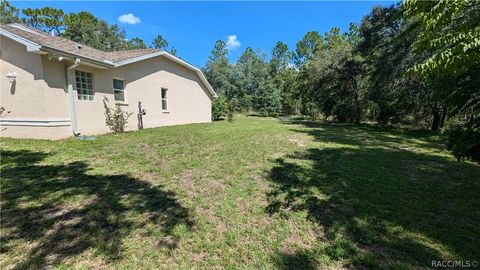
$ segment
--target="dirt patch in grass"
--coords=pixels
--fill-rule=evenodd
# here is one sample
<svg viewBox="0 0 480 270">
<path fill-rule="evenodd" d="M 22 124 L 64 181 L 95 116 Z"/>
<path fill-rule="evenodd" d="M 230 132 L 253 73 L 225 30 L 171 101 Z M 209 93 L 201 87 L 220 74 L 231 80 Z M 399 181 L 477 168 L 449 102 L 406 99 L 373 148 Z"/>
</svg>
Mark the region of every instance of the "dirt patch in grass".
<svg viewBox="0 0 480 270">
<path fill-rule="evenodd" d="M 289 138 L 288 141 L 294 144 L 299 147 L 304 147 L 305 145 L 305 144 L 304 140 L 303 140 L 299 138 Z"/>
</svg>

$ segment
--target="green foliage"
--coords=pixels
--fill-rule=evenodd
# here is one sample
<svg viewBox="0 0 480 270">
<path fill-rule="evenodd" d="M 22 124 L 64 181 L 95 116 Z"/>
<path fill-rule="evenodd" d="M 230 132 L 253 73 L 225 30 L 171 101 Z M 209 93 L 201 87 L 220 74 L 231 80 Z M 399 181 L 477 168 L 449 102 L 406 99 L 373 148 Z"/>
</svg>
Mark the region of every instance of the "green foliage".
<svg viewBox="0 0 480 270">
<path fill-rule="evenodd" d="M 42 30 L 46 30 L 49 32 L 53 31 L 57 34 L 61 33 L 64 28 L 63 20 L 65 15 L 63 10 L 50 7 L 45 7 L 41 8 L 35 9 L 28 8 L 21 11 L 25 16 L 24 21 L 28 24 L 38 29 Z"/>
<path fill-rule="evenodd" d="M 224 117 L 227 111 L 227 103 L 225 97 L 221 96 L 220 96 L 217 98 L 213 99 L 212 104 L 212 116 L 214 120 L 218 120 L 223 117 Z"/>
<path fill-rule="evenodd" d="M 233 121 L 234 113 L 237 111 L 239 102 L 238 101 L 236 98 L 233 98 L 229 100 L 227 104 L 227 118 L 229 122 L 231 122 Z"/>
<path fill-rule="evenodd" d="M 423 75 L 432 73 L 445 72 L 452 74 L 456 74 L 466 72 L 472 67 L 477 66 L 480 61 L 480 2 L 476 1 L 429 1 L 407 0 L 403 4 L 405 8 L 405 15 L 407 19 L 413 19 L 417 20 L 421 31 L 414 44 L 415 50 L 419 52 L 428 51 L 433 52 L 430 56 L 420 63 L 414 66 L 411 71 L 423 74 Z"/>
<path fill-rule="evenodd" d="M 459 160 L 471 160 L 480 163 L 480 130 L 465 126 L 462 124 L 451 126 L 446 132 L 448 140 L 448 149 L 452 151 L 453 155 Z"/>
<path fill-rule="evenodd" d="M 105 112 L 104 111 L 105 117 L 105 122 L 107 127 L 114 133 L 121 133 L 125 131 L 126 125 L 128 121 L 128 118 L 134 113 L 130 112 L 126 112 L 122 110 L 121 105 L 117 104 L 115 104 L 115 108 L 111 109 L 108 105 L 109 101 L 107 97 L 104 97 L 103 101 Z"/>
<path fill-rule="evenodd" d="M 362 90 L 358 82 L 362 69 L 362 58 L 353 52 L 353 45 L 347 34 L 340 34 L 340 29 L 334 27 L 330 32 L 325 34 L 323 45 L 317 49 L 316 53 L 309 66 L 309 76 L 312 86 L 310 89 L 311 100 L 322 113 L 327 117 L 332 116 L 341 122 L 352 122 L 359 123 L 361 118 Z M 312 110 L 312 116 L 316 116 L 319 110 Z"/>
<path fill-rule="evenodd" d="M 297 66 L 300 66 L 312 59 L 315 54 L 316 50 L 322 45 L 322 38 L 317 31 L 310 31 L 312 32 L 307 32 L 303 39 L 296 43 L 296 49 L 295 62 Z"/>
<path fill-rule="evenodd" d="M 280 114 L 282 110 L 281 95 L 280 91 L 276 88 L 273 82 L 267 80 L 260 83 L 258 90 L 256 94 L 255 105 L 256 110 L 263 115 L 268 116 L 276 116 Z"/>
<path fill-rule="evenodd" d="M 270 62 L 272 76 L 276 75 L 282 71 L 288 68 L 290 68 L 291 64 L 292 61 L 294 57 L 294 53 L 289 50 L 288 45 L 280 41 L 279 40 L 274 48 L 273 48 L 271 53 L 272 55 Z"/>
<path fill-rule="evenodd" d="M 418 33 L 417 29 L 411 29 L 412 22 L 403 20 L 401 6 L 396 5 L 388 7 L 375 7 L 369 15 L 365 16 L 360 25 L 358 31 L 361 38 L 354 50 L 364 58 L 363 67 L 365 71 L 366 102 L 371 105 L 367 114 L 370 118 L 383 124 L 394 124 L 398 123 L 411 124 L 416 124 L 428 122 L 435 106 L 432 89 L 416 77 L 410 77 L 404 76 L 405 71 L 411 66 L 420 61 L 423 57 L 412 52 L 411 47 Z"/>
<path fill-rule="evenodd" d="M 19 17 L 19 9 L 11 5 L 8 1 L 4 0 L 1 0 L 0 5 L 0 24 L 2 24 L 17 23 L 21 21 Z"/>
<path fill-rule="evenodd" d="M 89 12 L 83 11 L 78 13 L 71 13 L 65 16 L 64 21 L 65 27 L 65 31 L 60 34 L 63 37 L 79 43 L 94 47 L 94 48 L 106 51 L 112 51 L 128 49 L 130 44 L 124 40 L 126 40 L 125 31 L 116 24 L 110 25 L 105 21 L 99 19 Z"/>
<path fill-rule="evenodd" d="M 145 42 L 141 38 L 135 37 L 129 41 L 129 47 L 133 49 L 143 49 L 147 48 L 147 46 Z"/>
<path fill-rule="evenodd" d="M 253 106 L 253 100 L 252 96 L 248 95 L 245 95 L 239 99 L 239 104 L 240 110 L 246 115 L 244 116 L 249 116 L 252 110 Z"/>
<path fill-rule="evenodd" d="M 236 87 L 233 82 L 233 67 L 230 63 L 228 59 L 228 51 L 226 47 L 226 43 L 224 41 L 218 40 L 215 44 L 214 48 L 209 56 L 207 64 L 203 70 L 206 77 L 209 82 L 215 91 L 220 95 L 227 96 L 225 97 L 230 98 L 236 95 Z"/>
<path fill-rule="evenodd" d="M 176 48 L 172 46 L 170 49 L 168 41 L 164 39 L 162 35 L 157 35 L 157 36 L 152 42 L 153 47 L 160 50 L 167 51 L 171 54 L 175 56 L 177 51 Z"/>
<path fill-rule="evenodd" d="M 254 96 L 254 103 L 255 109 L 258 109 L 257 93 L 259 89 L 260 84 L 265 81 L 270 79 L 269 66 L 266 61 L 266 56 L 263 52 L 259 51 L 255 52 L 252 48 L 248 47 L 242 54 L 236 64 L 235 69 L 234 80 L 238 90 L 238 96 L 245 95 L 250 95 Z"/>
<path fill-rule="evenodd" d="M 478 87 L 480 80 L 480 22 L 480 1 L 448 1 L 428 2 L 409 0 L 404 2 L 405 18 L 417 21 L 416 28 L 419 32 L 413 45 L 415 52 L 427 54 L 423 60 L 409 69 L 409 74 L 418 75 L 432 88 L 434 97 L 446 105 L 445 112 L 448 108 L 451 116 L 463 115 L 464 120 L 460 127 L 453 127 L 449 133 L 449 146 L 458 159 L 470 158 L 478 161 L 478 142 L 480 138 L 480 99 Z M 434 120 L 433 128 L 439 127 L 435 120 L 438 116 Z"/>
</svg>

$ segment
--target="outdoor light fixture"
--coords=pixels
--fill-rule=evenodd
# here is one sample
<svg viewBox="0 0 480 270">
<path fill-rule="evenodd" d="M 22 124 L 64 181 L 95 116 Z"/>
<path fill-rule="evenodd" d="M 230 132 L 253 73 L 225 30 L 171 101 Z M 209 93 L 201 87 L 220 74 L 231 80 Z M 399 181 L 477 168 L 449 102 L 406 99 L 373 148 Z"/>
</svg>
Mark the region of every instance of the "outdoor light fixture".
<svg viewBox="0 0 480 270">
<path fill-rule="evenodd" d="M 8 78 L 10 83 L 13 83 L 15 80 L 17 76 L 17 73 L 16 72 L 13 72 L 6 74 L 7 78 Z"/>
</svg>

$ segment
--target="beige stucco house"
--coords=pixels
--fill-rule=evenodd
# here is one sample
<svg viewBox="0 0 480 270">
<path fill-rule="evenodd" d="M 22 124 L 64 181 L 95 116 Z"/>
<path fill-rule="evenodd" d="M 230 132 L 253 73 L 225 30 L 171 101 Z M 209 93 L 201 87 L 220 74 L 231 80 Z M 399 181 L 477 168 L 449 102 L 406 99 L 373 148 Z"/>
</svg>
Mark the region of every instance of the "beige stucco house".
<svg viewBox="0 0 480 270">
<path fill-rule="evenodd" d="M 0 73 L 0 106 L 11 112 L 0 119 L 1 135 L 10 137 L 56 139 L 77 135 L 93 135 L 110 132 L 105 123 L 103 98 L 108 97 L 111 107 L 115 103 L 121 104 L 122 108 L 133 113 L 127 125 L 127 130 L 135 130 L 139 128 L 138 110 L 139 102 L 146 113 L 143 117 L 144 128 L 190 123 L 211 122 L 211 103 L 216 94 L 199 69 L 166 52 L 152 49 L 105 52 L 65 39 L 19 24 L 0 25 Z"/>
</svg>

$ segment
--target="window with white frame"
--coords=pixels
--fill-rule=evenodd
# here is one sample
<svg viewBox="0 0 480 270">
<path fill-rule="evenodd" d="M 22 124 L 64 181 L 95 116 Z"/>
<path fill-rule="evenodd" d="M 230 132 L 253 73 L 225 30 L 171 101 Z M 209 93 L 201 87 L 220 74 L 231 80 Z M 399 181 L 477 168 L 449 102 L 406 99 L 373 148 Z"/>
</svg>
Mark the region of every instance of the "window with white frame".
<svg viewBox="0 0 480 270">
<path fill-rule="evenodd" d="M 168 104 L 167 89 L 165 88 L 161 88 L 162 107 L 163 112 L 164 111 L 168 111 Z"/>
<path fill-rule="evenodd" d="M 113 79 L 113 83 L 114 99 L 115 101 L 124 102 L 125 102 L 125 81 L 120 79 Z"/>
<path fill-rule="evenodd" d="M 93 74 L 88 72 L 80 71 L 76 70 L 75 73 L 76 82 L 76 86 L 78 97 L 78 99 L 83 100 L 93 100 L 94 98 L 93 83 Z"/>
</svg>

